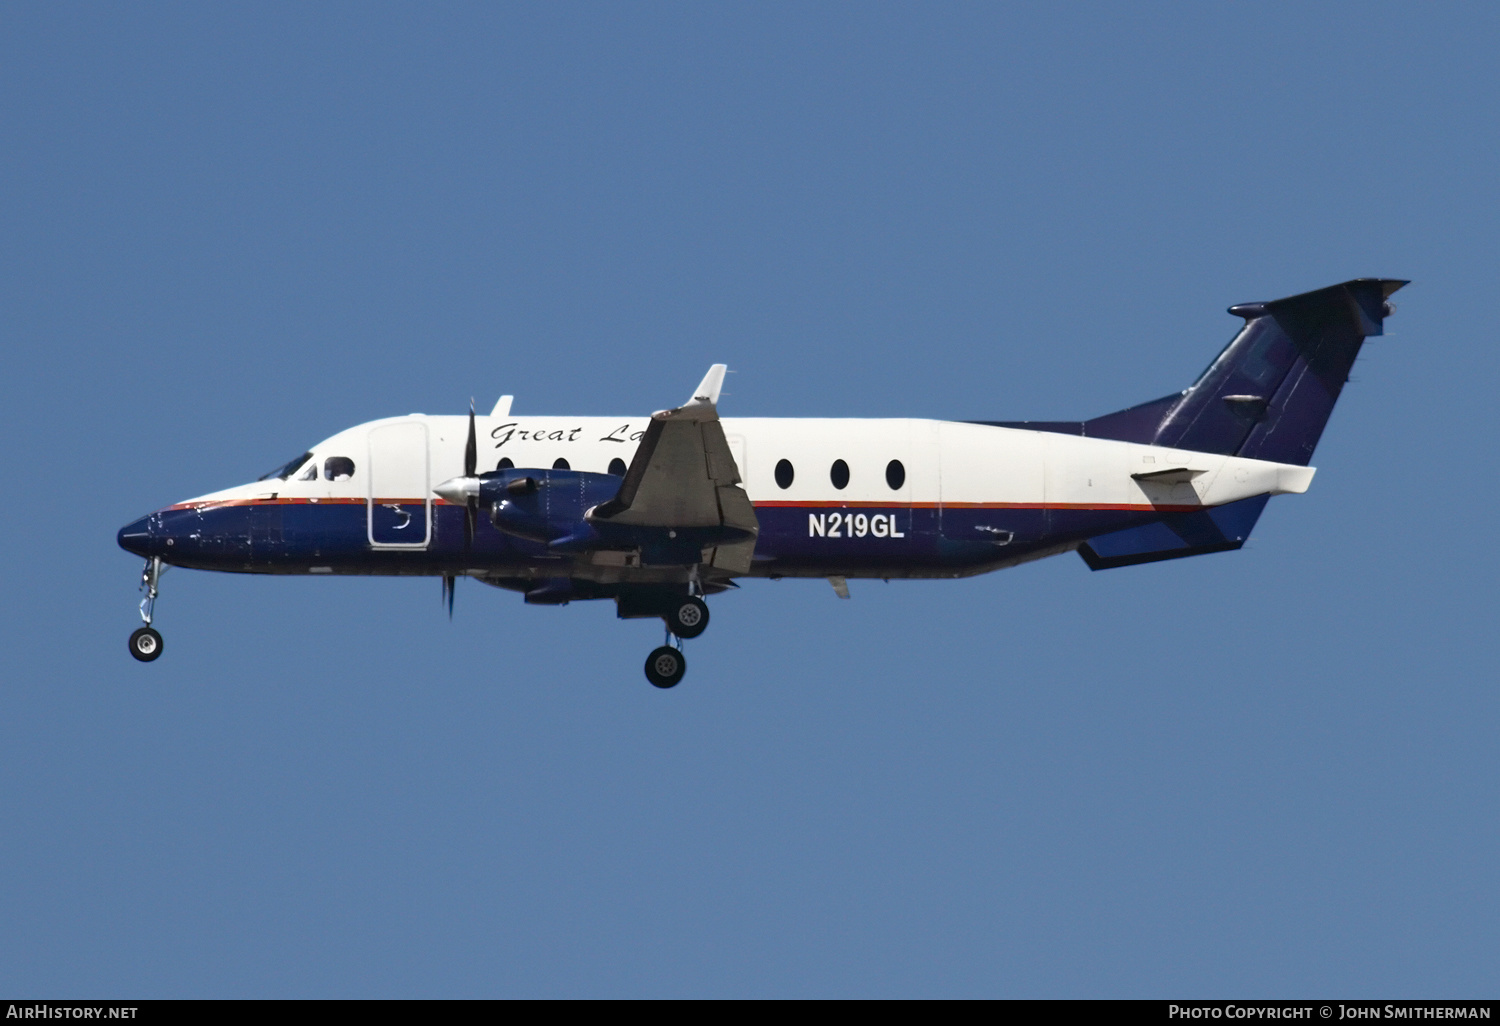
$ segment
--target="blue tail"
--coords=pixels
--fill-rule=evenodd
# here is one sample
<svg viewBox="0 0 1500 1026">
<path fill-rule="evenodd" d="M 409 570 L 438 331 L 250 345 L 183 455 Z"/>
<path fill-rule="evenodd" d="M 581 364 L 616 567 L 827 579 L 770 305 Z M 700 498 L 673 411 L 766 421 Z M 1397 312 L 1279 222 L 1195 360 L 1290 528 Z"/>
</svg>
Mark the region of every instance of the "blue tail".
<svg viewBox="0 0 1500 1026">
<path fill-rule="evenodd" d="M 1383 319 L 1395 309 L 1387 300 L 1407 281 L 1365 278 L 1274 301 L 1233 306 L 1228 311 L 1245 319 L 1245 325 L 1194 384 L 1182 392 L 1084 422 L 1004 422 L 1002 426 L 1054 431 L 1307 466 L 1365 338 L 1383 333 Z M 1263 495 L 1211 511 L 1172 515 L 1155 524 L 1092 538 L 1079 550 L 1091 567 L 1097 569 L 1240 548 L 1267 501 Z"/>
<path fill-rule="evenodd" d="M 1387 279 L 1357 279 L 1342 284 L 1275 301 L 1232 306 L 1228 312 L 1245 318 L 1247 323 L 1198 380 L 1181 394 L 1085 422 L 1083 434 L 1307 466 L 1365 338 L 1383 333 L 1383 320 L 1393 309 L 1387 299 L 1407 282 Z"/>
</svg>

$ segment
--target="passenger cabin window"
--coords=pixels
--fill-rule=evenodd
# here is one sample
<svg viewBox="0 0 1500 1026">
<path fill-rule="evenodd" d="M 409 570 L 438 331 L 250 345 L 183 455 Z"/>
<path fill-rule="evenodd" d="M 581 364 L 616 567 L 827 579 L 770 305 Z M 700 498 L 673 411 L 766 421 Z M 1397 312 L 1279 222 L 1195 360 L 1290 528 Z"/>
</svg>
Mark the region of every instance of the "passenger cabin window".
<svg viewBox="0 0 1500 1026">
<path fill-rule="evenodd" d="M 558 458 L 553 464 L 552 469 L 557 470 L 568 470 L 571 468 L 568 460 L 564 458 Z"/>
<path fill-rule="evenodd" d="M 609 474 L 622 477 L 626 474 L 627 467 L 624 461 L 620 457 L 615 457 L 610 462 L 608 469 Z"/>
<path fill-rule="evenodd" d="M 787 459 L 780 459 L 775 467 L 774 476 L 777 484 L 782 490 L 790 487 L 794 479 L 794 467 Z"/>
<path fill-rule="evenodd" d="M 841 459 L 835 461 L 830 468 L 830 479 L 835 488 L 841 490 L 848 486 L 850 478 L 850 471 L 846 462 Z"/>
<path fill-rule="evenodd" d="M 332 481 L 342 481 L 351 479 L 356 468 L 353 460 L 346 457 L 329 457 L 324 462 L 323 471 L 325 480 Z"/>
<path fill-rule="evenodd" d="M 496 470 L 512 469 L 514 465 L 513 461 L 507 457 L 502 457 L 498 462 L 496 466 Z"/>
<path fill-rule="evenodd" d="M 906 475 L 903 464 L 898 460 L 891 460 L 886 467 L 885 475 L 888 486 L 893 490 L 899 490 L 903 487 Z"/>
</svg>

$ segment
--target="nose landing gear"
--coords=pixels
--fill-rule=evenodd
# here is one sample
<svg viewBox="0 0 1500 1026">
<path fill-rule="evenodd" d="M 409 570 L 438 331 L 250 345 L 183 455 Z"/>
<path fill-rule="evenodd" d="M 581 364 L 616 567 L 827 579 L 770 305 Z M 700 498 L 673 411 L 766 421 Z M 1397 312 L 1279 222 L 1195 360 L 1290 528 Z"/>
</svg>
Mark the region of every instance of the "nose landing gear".
<svg viewBox="0 0 1500 1026">
<path fill-rule="evenodd" d="M 141 588 L 145 593 L 140 605 L 140 615 L 145 625 L 130 634 L 129 647 L 131 655 L 139 661 L 150 662 L 159 657 L 163 649 L 162 636 L 151 626 L 154 613 L 154 604 L 158 594 L 158 580 L 165 567 L 159 557 L 151 557 L 146 562 L 142 575 Z"/>
</svg>

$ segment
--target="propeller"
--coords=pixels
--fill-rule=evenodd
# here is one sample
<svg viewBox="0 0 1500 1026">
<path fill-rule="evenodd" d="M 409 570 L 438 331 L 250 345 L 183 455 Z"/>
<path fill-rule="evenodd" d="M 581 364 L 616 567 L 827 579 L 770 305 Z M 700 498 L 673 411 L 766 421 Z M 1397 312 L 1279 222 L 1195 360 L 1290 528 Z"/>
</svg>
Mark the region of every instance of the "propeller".
<svg viewBox="0 0 1500 1026">
<path fill-rule="evenodd" d="M 444 574 L 442 580 L 443 596 L 443 600 L 446 605 L 450 619 L 451 620 L 453 616 L 454 601 L 456 592 L 456 575 L 452 574 Z"/>
<path fill-rule="evenodd" d="M 468 429 L 462 475 L 444 482 L 434 489 L 435 493 L 451 504 L 463 504 L 465 512 L 464 551 L 469 551 L 473 544 L 477 525 L 480 481 L 476 475 L 478 454 L 476 415 L 471 397 Z M 457 575 L 449 573 L 443 575 L 443 599 L 451 619 L 454 605 Z"/>
<path fill-rule="evenodd" d="M 451 504 L 465 506 L 465 552 L 472 547 L 477 524 L 480 481 L 476 475 L 477 467 L 477 439 L 476 418 L 471 399 L 463 475 L 445 481 L 434 489 L 435 493 Z"/>
<path fill-rule="evenodd" d="M 477 468 L 477 447 L 476 420 L 473 399 L 471 398 L 469 417 L 469 423 L 464 462 L 464 478 L 474 479 Z M 465 551 L 472 547 L 476 528 L 478 511 L 478 498 L 477 489 L 469 489 L 466 497 L 465 510 Z"/>
</svg>

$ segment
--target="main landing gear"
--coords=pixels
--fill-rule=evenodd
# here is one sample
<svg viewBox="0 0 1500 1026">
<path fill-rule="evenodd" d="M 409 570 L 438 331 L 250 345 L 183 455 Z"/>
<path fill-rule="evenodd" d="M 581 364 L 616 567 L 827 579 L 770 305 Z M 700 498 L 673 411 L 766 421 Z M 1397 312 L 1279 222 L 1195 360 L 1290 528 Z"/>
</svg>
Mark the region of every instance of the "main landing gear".
<svg viewBox="0 0 1500 1026">
<path fill-rule="evenodd" d="M 154 613 L 154 604 L 158 594 L 158 580 L 165 567 L 157 556 L 147 560 L 142 576 L 141 589 L 146 593 L 140 604 L 140 615 L 145 625 L 130 634 L 129 649 L 132 656 L 141 662 L 150 662 L 159 657 L 163 649 L 162 636 L 151 626 Z"/>
<path fill-rule="evenodd" d="M 662 614 L 668 633 L 667 643 L 653 650 L 645 662 L 645 675 L 653 686 L 664 689 L 675 687 L 683 678 L 686 671 L 686 660 L 681 648 L 683 640 L 697 637 L 705 631 L 709 622 L 709 609 L 701 597 L 691 594 L 674 599 Z"/>
<path fill-rule="evenodd" d="M 673 687 L 681 681 L 686 671 L 685 657 L 679 648 L 667 644 L 652 651 L 646 660 L 645 673 L 648 680 L 655 687 L 665 689 Z"/>
<path fill-rule="evenodd" d="M 678 638 L 685 639 L 695 638 L 705 631 L 709 622 L 709 608 L 700 597 L 689 595 L 675 601 L 664 616 L 669 631 Z"/>
</svg>

